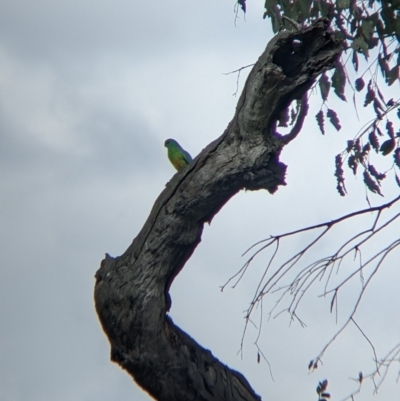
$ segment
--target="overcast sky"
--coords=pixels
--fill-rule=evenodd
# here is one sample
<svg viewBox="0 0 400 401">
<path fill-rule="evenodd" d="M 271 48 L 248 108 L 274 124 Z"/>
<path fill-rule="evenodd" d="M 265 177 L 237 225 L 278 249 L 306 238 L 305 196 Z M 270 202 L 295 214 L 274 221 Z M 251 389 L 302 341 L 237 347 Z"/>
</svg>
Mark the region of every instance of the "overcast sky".
<svg viewBox="0 0 400 401">
<path fill-rule="evenodd" d="M 142 227 L 155 200 L 175 171 L 168 161 L 163 143 L 169 137 L 175 138 L 193 157 L 222 133 L 235 112 L 237 75 L 221 74 L 255 62 L 272 36 L 268 21 L 262 20 L 262 0 L 249 2 L 246 22 L 241 14 L 234 25 L 234 1 L 113 1 L 7 0 L 0 5 L 0 228 L 1 232 L 0 303 L 0 401 L 69 401 L 150 400 L 127 374 L 109 360 L 109 344 L 98 322 L 93 303 L 94 275 L 106 251 L 115 256 L 122 254 Z M 221 292 L 219 287 L 245 263 L 241 255 L 253 243 L 272 235 L 329 220 L 367 205 L 361 177 L 354 179 L 348 174 L 349 197 L 342 198 L 337 194 L 333 174 L 333 158 L 362 125 L 351 105 L 332 99 L 330 105 L 338 110 L 344 129 L 339 133 L 327 125 L 326 136 L 320 135 L 313 116 L 322 104 L 318 95 L 311 99 L 310 117 L 300 136 L 285 149 L 280 159 L 288 165 L 287 184 L 272 196 L 265 191 L 241 193 L 231 200 L 205 229 L 201 244 L 171 287 L 173 320 L 224 363 L 242 372 L 263 400 L 315 400 L 317 382 L 328 377 L 333 401 L 339 400 L 358 387 L 348 377 L 355 377 L 361 369 L 366 374 L 374 368 L 372 349 L 357 329 L 350 326 L 327 352 L 320 368 L 310 375 L 306 367 L 340 326 L 329 312 L 330 299 L 317 298 L 324 286 L 314 287 L 298 311 L 308 327 L 304 329 L 297 324 L 290 325 L 287 314 L 265 324 L 259 344 L 271 365 L 274 381 L 264 360 L 258 365 L 254 343 L 258 330 L 249 327 L 242 357 L 238 352 L 244 325 L 243 312 L 248 306 L 268 257 L 262 253 L 238 287 Z M 375 346 L 379 357 L 399 342 L 399 251 L 386 261 L 367 293 L 358 313 L 358 321 Z M 400 388 L 396 382 L 397 364 L 389 374 L 376 399 L 371 384 L 366 383 L 359 401 L 398 399 Z M 318 247 L 316 255 L 324 256 L 338 240 L 367 220 L 358 220 L 337 231 Z M 361 284 L 357 278 L 339 302 L 339 321 L 343 321 Z M 307 235 L 294 238 L 285 249 L 288 255 L 306 242 Z M 395 197 L 399 189 L 388 183 L 384 188 L 386 202 Z M 371 204 L 379 204 L 383 199 L 370 194 Z M 241 88 L 247 73 L 243 71 L 240 81 Z M 361 118 L 372 118 L 360 109 Z M 390 232 L 395 239 L 399 225 Z M 264 303 L 265 314 L 273 304 Z"/>
</svg>

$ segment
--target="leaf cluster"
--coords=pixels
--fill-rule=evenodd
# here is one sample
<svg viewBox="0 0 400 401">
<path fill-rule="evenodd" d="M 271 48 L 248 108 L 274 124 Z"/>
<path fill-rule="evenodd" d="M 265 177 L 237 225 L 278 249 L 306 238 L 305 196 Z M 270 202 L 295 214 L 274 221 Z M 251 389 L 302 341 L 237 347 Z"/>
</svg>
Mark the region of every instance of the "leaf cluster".
<svg viewBox="0 0 400 401">
<path fill-rule="evenodd" d="M 357 92 L 365 91 L 364 107 L 370 107 L 376 117 L 352 140 L 348 140 L 346 149 L 335 158 L 335 174 L 337 181 L 337 190 L 341 196 L 345 196 L 346 192 L 344 181 L 343 159 L 347 159 L 347 167 L 356 175 L 360 166 L 363 171 L 363 177 L 365 185 L 371 192 L 382 195 L 380 188 L 382 180 L 386 178 L 386 173 L 379 173 L 369 157 L 372 151 L 383 156 L 393 155 L 393 168 L 400 168 L 400 130 L 395 134 L 394 122 L 390 118 L 389 113 L 397 109 L 397 116 L 400 120 L 400 101 L 391 100 L 386 101 L 380 89 L 375 74 L 365 86 L 363 77 L 357 78 L 354 85 Z M 320 93 L 326 110 L 325 114 L 322 107 L 315 117 L 321 133 L 325 135 L 325 119 L 326 117 L 338 132 L 342 128 L 338 115 L 333 109 L 327 107 L 325 103 L 328 98 L 331 87 L 340 99 L 346 101 L 345 90 L 347 75 L 343 66 L 340 62 L 336 67 L 330 80 L 326 73 L 322 74 L 318 82 Z M 400 185 L 400 179 L 395 171 L 396 184 Z M 385 128 L 380 129 L 385 124 Z"/>
<path fill-rule="evenodd" d="M 319 18 L 328 18 L 333 26 L 337 31 L 338 36 L 346 42 L 348 48 L 353 49 L 353 63 L 357 70 L 358 60 L 358 53 L 368 57 L 371 49 L 381 46 L 383 56 L 381 60 L 382 64 L 381 68 L 387 75 L 388 81 L 394 82 L 400 63 L 400 55 L 397 47 L 397 61 L 391 69 L 386 62 L 391 58 L 388 49 L 388 40 L 393 39 L 400 43 L 400 0 L 394 0 L 379 1 L 375 0 L 318 0 L 265 0 L 264 6 L 265 10 L 263 17 L 271 19 L 272 27 L 274 34 L 282 29 L 294 30 L 294 26 L 288 23 L 284 16 L 301 24 L 309 24 Z M 237 2 L 242 4 L 243 0 Z"/>
<path fill-rule="evenodd" d="M 369 157 L 372 151 L 382 156 L 393 156 L 393 167 L 400 168 L 400 131 L 395 134 L 394 123 L 388 116 L 389 112 L 396 110 L 400 119 L 400 101 L 391 99 L 386 101 L 378 84 L 377 71 L 381 72 L 385 86 L 390 86 L 400 79 L 400 0 L 318 0 L 265 0 L 264 18 L 270 19 L 272 28 L 275 33 L 283 29 L 295 30 L 302 26 L 310 24 L 318 18 L 326 18 L 330 20 L 332 28 L 337 36 L 342 40 L 351 65 L 358 76 L 353 85 L 350 81 L 345 62 L 338 62 L 330 78 L 326 73 L 322 74 L 318 82 L 323 104 L 320 110 L 315 117 L 321 133 L 325 135 L 325 122 L 329 121 L 338 132 L 343 126 L 336 111 L 325 106 L 331 91 L 343 101 L 347 101 L 345 92 L 347 82 L 353 88 L 353 105 L 356 109 L 355 92 L 365 93 L 363 107 L 370 107 L 376 117 L 366 128 L 347 144 L 346 150 L 335 158 L 335 173 L 338 191 L 343 197 L 346 193 L 344 178 L 343 164 L 347 159 L 347 167 L 355 174 L 361 170 L 366 187 L 374 193 L 381 195 L 381 183 L 386 177 L 386 173 L 379 173 Z M 361 64 L 359 60 L 360 55 L 368 62 L 367 70 L 359 74 Z M 245 0 L 237 0 L 244 12 L 247 6 Z M 370 61 L 369 57 L 373 49 L 376 57 Z M 399 175 L 395 172 L 396 183 L 400 185 Z M 368 80 L 365 76 L 368 72 L 372 77 Z M 375 65 L 375 73 L 371 70 Z"/>
<path fill-rule="evenodd" d="M 381 187 L 381 182 L 387 178 L 387 172 L 379 172 L 371 160 L 371 154 L 374 153 L 384 156 L 392 155 L 393 161 L 392 167 L 388 171 L 393 170 L 396 183 L 400 187 L 400 129 L 395 134 L 392 120 L 387 119 L 383 129 L 379 128 L 383 123 L 383 116 L 378 116 L 360 133 L 352 140 L 348 140 L 346 149 L 335 157 L 335 174 L 337 181 L 337 189 L 340 195 L 344 196 L 346 193 L 343 165 L 346 158 L 347 160 L 347 166 L 356 175 L 360 167 L 362 171 L 364 184 L 369 191 L 382 196 Z M 399 108 L 399 103 L 388 103 L 382 109 L 384 115 L 388 114 L 395 107 Z M 376 96 L 374 91 L 372 96 Z"/>
<path fill-rule="evenodd" d="M 321 382 L 319 382 L 318 387 L 317 385 L 316 391 L 318 395 L 318 401 L 328 401 L 329 397 L 330 399 L 330 394 L 326 392 L 328 384 L 328 382 L 326 379 Z"/>
</svg>

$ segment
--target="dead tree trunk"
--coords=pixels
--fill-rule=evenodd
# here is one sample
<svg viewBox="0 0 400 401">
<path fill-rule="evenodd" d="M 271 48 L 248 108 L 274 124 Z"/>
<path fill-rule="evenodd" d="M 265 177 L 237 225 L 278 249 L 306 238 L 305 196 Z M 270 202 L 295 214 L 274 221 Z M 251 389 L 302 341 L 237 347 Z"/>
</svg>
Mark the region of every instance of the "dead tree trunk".
<svg viewBox="0 0 400 401">
<path fill-rule="evenodd" d="M 290 134 L 282 136 L 275 132 L 275 122 L 285 108 L 295 99 L 301 99 L 322 72 L 333 67 L 342 51 L 342 42 L 329 32 L 327 20 L 320 20 L 311 26 L 294 32 L 281 32 L 272 39 L 248 76 L 234 116 L 222 136 L 207 146 L 190 165 L 175 175 L 158 198 L 142 230 L 122 256 L 114 258 L 107 255 L 96 274 L 95 295 L 96 310 L 111 345 L 111 359 L 125 369 L 143 389 L 160 401 L 213 400 L 260 400 L 243 375 L 230 369 L 176 326 L 166 314 L 169 304 L 167 293 L 170 285 L 200 242 L 204 223 L 209 222 L 230 198 L 242 189 L 252 190 L 265 189 L 271 193 L 275 192 L 279 185 L 285 185 L 284 179 L 286 166 L 278 160 L 281 149 L 297 135 L 307 111 L 305 102 L 296 125 Z"/>
</svg>

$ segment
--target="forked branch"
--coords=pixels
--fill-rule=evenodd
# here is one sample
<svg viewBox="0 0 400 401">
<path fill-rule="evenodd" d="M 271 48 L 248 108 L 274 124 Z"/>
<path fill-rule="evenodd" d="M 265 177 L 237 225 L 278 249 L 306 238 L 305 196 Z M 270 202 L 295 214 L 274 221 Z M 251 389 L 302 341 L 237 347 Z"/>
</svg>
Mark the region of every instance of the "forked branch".
<svg viewBox="0 0 400 401">
<path fill-rule="evenodd" d="M 318 224 L 268 238 L 253 245 L 245 253 L 255 250 L 240 270 L 221 287 L 221 291 L 233 280 L 233 288 L 239 283 L 256 256 L 266 249 L 271 248 L 272 253 L 262 274 L 252 300 L 246 312 L 245 323 L 242 340 L 242 346 L 247 327 L 255 308 L 262 304 L 266 295 L 278 294 L 280 296 L 268 312 L 270 317 L 275 317 L 283 312 L 288 312 L 292 320 L 297 320 L 304 325 L 297 313 L 300 302 L 313 284 L 317 281 L 325 280 L 324 288 L 321 297 L 331 296 L 331 312 L 336 311 L 339 292 L 353 278 L 359 275 L 362 285 L 352 309 L 341 327 L 313 360 L 311 366 L 315 369 L 328 348 L 350 323 L 354 323 L 372 347 L 375 360 L 378 361 L 374 347 L 354 319 L 363 296 L 369 284 L 389 254 L 400 248 L 400 238 L 395 239 L 364 261 L 361 256 L 364 250 L 376 236 L 393 224 L 399 224 L 400 212 L 384 220 L 384 212 L 400 201 L 400 196 L 385 204 L 357 211 L 340 217 L 334 220 Z M 302 267 L 298 264 L 309 250 L 315 246 L 332 228 L 347 220 L 368 214 L 374 215 L 372 222 L 369 227 L 341 241 L 334 252 Z M 282 240 L 304 232 L 322 230 L 300 250 L 284 262 L 275 267 L 274 262 L 277 257 Z M 351 255 L 359 256 L 359 266 L 345 276 L 339 283 L 329 288 L 333 275 L 339 273 L 342 262 Z M 288 303 L 279 311 L 275 310 L 288 298 Z M 262 315 L 259 321 L 258 329 L 260 335 L 262 324 Z"/>
</svg>

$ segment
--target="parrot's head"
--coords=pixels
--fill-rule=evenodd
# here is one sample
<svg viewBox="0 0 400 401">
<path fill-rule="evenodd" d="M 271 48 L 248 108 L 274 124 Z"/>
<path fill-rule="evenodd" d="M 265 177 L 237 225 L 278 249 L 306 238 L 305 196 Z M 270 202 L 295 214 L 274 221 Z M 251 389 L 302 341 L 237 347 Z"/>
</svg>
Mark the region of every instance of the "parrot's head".
<svg viewBox="0 0 400 401">
<path fill-rule="evenodd" d="M 164 146 L 168 148 L 172 146 L 179 146 L 179 144 L 173 139 L 167 139 L 164 144 Z"/>
</svg>

